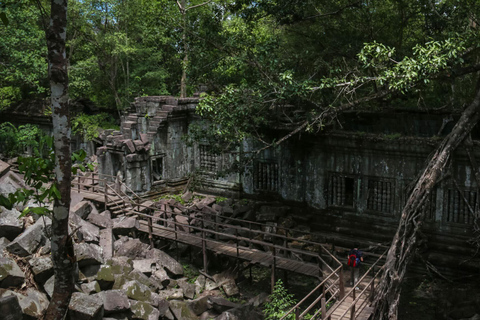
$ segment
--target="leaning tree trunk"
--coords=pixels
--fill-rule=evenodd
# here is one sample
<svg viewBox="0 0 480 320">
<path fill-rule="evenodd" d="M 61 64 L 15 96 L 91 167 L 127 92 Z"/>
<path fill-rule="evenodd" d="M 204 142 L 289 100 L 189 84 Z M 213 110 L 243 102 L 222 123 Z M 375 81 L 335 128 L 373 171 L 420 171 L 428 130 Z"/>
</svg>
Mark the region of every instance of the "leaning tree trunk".
<svg viewBox="0 0 480 320">
<path fill-rule="evenodd" d="M 465 109 L 452 131 L 442 142 L 431 159 L 428 165 L 419 179 L 404 208 L 401 217 L 398 228 L 388 253 L 385 265 L 385 270 L 376 294 L 374 303 L 375 309 L 374 320 L 392 320 L 397 319 L 398 307 L 401 289 L 401 284 L 405 276 L 407 267 L 413 258 L 417 247 L 417 240 L 423 219 L 424 205 L 429 196 L 432 189 L 438 180 L 445 168 L 452 153 L 467 136 L 480 118 L 480 90 L 478 90 L 475 98 L 471 104 Z"/>
<path fill-rule="evenodd" d="M 68 223 L 70 200 L 71 178 L 70 129 L 70 122 L 68 106 L 68 86 L 67 63 L 65 47 L 67 19 L 67 0 L 51 0 L 51 17 L 50 24 L 47 34 L 47 39 L 52 110 L 53 132 L 55 155 L 55 183 L 62 196 L 54 201 L 52 223 L 52 237 L 51 241 L 52 255 L 52 260 L 55 274 L 54 291 L 44 319 L 63 319 L 67 311 L 70 298 L 74 288 L 74 258 L 72 241 L 68 233 Z"/>
</svg>

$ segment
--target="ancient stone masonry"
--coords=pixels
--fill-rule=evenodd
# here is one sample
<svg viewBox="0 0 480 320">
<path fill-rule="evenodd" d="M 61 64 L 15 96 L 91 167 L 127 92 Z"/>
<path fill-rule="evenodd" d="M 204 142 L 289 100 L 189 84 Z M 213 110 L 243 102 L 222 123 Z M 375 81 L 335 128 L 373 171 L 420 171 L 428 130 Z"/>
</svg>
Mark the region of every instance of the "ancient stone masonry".
<svg viewBox="0 0 480 320">
<path fill-rule="evenodd" d="M 157 190 L 183 190 L 189 179 L 195 174 L 197 181 L 196 190 L 226 195 L 289 201 L 312 208 L 296 218 L 303 219 L 320 230 L 387 243 L 396 228 L 400 213 L 416 178 L 438 141 L 437 135 L 447 133 L 451 128 L 442 128 L 442 115 L 401 113 L 391 114 L 375 113 L 347 114 L 342 117 L 342 128 L 319 134 L 303 134 L 286 141 L 274 149 L 261 152 L 248 166 L 243 174 L 232 174 L 219 178 L 214 174 L 228 167 L 234 156 L 212 154 L 208 144 L 187 145 L 182 137 L 189 132 L 189 124 L 202 121 L 194 112 L 199 98 L 182 98 L 162 97 L 138 97 L 132 105 L 131 112 L 122 120 L 121 131 L 106 131 L 102 137 L 105 145 L 98 149 L 99 172 L 124 179 L 127 186 L 136 192 L 146 195 Z M 426 217 L 423 227 L 426 235 L 434 240 L 429 243 L 429 249 L 443 251 L 446 246 L 452 253 L 470 255 L 473 249 L 465 245 L 472 233 L 473 211 L 479 206 L 477 184 L 465 150 L 461 147 L 454 155 L 449 177 L 442 180 L 431 193 L 425 209 Z M 249 153 L 261 147 L 252 141 L 244 141 L 241 151 Z M 277 139 L 285 134 L 284 129 L 271 130 L 272 139 Z M 474 132 L 474 155 L 480 156 Z"/>
</svg>

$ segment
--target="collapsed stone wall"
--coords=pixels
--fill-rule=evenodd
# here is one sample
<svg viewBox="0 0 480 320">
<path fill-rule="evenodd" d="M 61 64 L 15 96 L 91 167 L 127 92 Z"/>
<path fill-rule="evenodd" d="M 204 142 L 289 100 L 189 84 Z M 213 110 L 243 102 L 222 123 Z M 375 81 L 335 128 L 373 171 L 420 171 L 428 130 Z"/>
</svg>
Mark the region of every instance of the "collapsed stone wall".
<svg viewBox="0 0 480 320">
<path fill-rule="evenodd" d="M 438 141 L 437 134 L 446 134 L 448 129 L 442 116 L 424 115 L 412 122 L 412 114 L 389 115 L 388 130 L 379 122 L 382 114 L 347 115 L 344 129 L 321 134 L 305 134 L 294 137 L 275 148 L 263 151 L 246 168 L 244 174 L 231 174 L 218 179 L 216 173 L 225 169 L 235 158 L 231 155 L 214 155 L 210 153 L 208 145 L 201 142 L 189 147 L 182 138 L 189 130 L 189 125 L 202 120 L 194 112 L 199 98 L 138 97 L 133 104 L 131 112 L 123 119 L 120 131 L 106 131 L 103 137 L 104 146 L 98 149 L 100 173 L 120 176 L 133 191 L 147 195 L 157 190 L 182 191 L 194 174 L 197 190 L 222 195 L 286 201 L 309 207 L 300 217 L 323 231 L 389 243 L 394 232 L 409 190 Z M 471 255 L 473 249 L 465 244 L 472 234 L 473 216 L 468 207 L 475 208 L 480 204 L 479 192 L 468 157 L 462 149 L 453 156 L 450 177 L 441 181 L 433 192 L 427 204 L 424 228 L 433 257 L 441 260 L 442 251 L 449 250 L 452 254 Z M 252 141 L 244 141 L 241 149 L 245 154 L 261 147 Z M 285 134 L 285 130 L 271 130 L 272 138 L 279 138 Z M 474 154 L 480 153 L 476 147 Z"/>
</svg>

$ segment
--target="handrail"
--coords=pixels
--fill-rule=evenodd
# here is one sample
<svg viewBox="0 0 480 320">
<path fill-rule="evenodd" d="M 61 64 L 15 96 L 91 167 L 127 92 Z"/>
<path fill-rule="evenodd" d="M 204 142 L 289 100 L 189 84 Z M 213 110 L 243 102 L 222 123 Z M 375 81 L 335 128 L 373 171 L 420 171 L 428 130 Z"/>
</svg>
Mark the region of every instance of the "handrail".
<svg viewBox="0 0 480 320">
<path fill-rule="evenodd" d="M 319 284 L 311 291 L 300 301 L 287 312 L 280 320 L 283 320 L 289 315 L 299 308 L 301 304 L 303 304 L 310 296 L 324 285 L 332 276 L 336 275 L 336 271 L 337 272 L 342 270 L 343 266 L 339 266 L 335 271 L 334 273 L 332 273 L 328 276 Z M 304 313 L 309 311 L 311 309 L 305 309 Z M 301 317 L 304 314 L 302 313 Z M 323 292 L 322 295 L 320 296 L 323 296 Z M 330 290 L 330 289 L 331 288 L 327 289 Z"/>
<path fill-rule="evenodd" d="M 297 249 L 279 246 L 272 243 L 262 241 L 234 235 L 228 234 L 205 228 L 190 225 L 181 223 L 174 220 L 169 220 L 165 218 L 157 217 L 139 212 L 134 211 L 133 209 L 132 213 L 138 216 L 158 221 L 162 221 L 179 226 L 185 227 L 189 229 L 200 231 L 204 231 L 208 233 L 216 235 L 221 235 L 233 239 L 259 245 L 273 247 L 271 248 L 278 249 L 288 251 L 313 257 L 318 257 L 318 254 L 313 253 L 309 251 L 305 251 Z M 195 220 L 206 222 L 212 222 L 199 218 L 195 218 Z M 223 243 L 223 242 L 210 239 L 208 240 L 212 242 Z M 169 212 L 173 215 L 183 215 L 173 212 Z M 197 237 L 194 234 L 190 233 L 193 237 Z M 160 212 L 165 212 L 167 211 L 157 210 Z M 172 232 L 176 232 L 173 229 Z M 158 226 L 155 227 L 159 228 Z"/>
<path fill-rule="evenodd" d="M 370 286 L 372 282 L 376 279 L 377 275 L 383 270 L 384 266 L 382 266 L 377 272 L 371 280 L 360 293 L 353 303 L 351 304 L 340 318 L 341 319 L 355 304 L 364 293 Z M 335 310 L 343 303 L 352 292 L 356 290 L 355 286 L 353 286 L 351 290 L 347 293 L 345 295 L 340 301 L 337 301 L 336 305 L 329 309 L 326 315 L 325 314 L 325 318 L 327 318 L 332 315 Z M 362 282 L 364 279 L 370 272 L 388 252 L 388 248 L 364 274 L 358 281 L 358 283 Z"/>
</svg>

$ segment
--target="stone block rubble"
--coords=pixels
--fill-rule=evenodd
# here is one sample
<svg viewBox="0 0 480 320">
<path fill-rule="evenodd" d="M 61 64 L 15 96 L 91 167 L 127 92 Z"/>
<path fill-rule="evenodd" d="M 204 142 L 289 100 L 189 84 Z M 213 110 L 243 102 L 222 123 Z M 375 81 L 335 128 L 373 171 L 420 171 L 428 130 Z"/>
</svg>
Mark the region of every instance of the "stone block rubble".
<svg viewBox="0 0 480 320">
<path fill-rule="evenodd" d="M 150 320 L 167 319 L 171 320 L 200 319 L 263 319 L 259 309 L 251 303 L 242 305 L 231 302 L 222 296 L 222 291 L 228 296 L 237 297 L 239 293 L 233 278 L 223 275 L 215 275 L 207 279 L 202 274 L 195 279 L 185 278 L 183 265 L 164 252 L 128 235 L 136 228 L 135 223 L 121 217 L 111 218 L 109 214 L 98 213 L 93 204 L 84 200 L 73 206 L 76 210 L 70 215 L 70 228 L 74 235 L 74 247 L 78 268 L 78 280 L 69 307 L 67 319 L 75 320 L 106 319 L 141 319 Z M 37 319 L 45 312 L 53 291 L 54 278 L 48 238 L 51 222 L 47 217 L 42 217 L 14 237 L 0 237 L 0 310 L 9 314 L 9 319 Z M 199 206 L 211 205 L 207 199 Z M 122 231 L 117 232 L 115 226 Z"/>
</svg>

